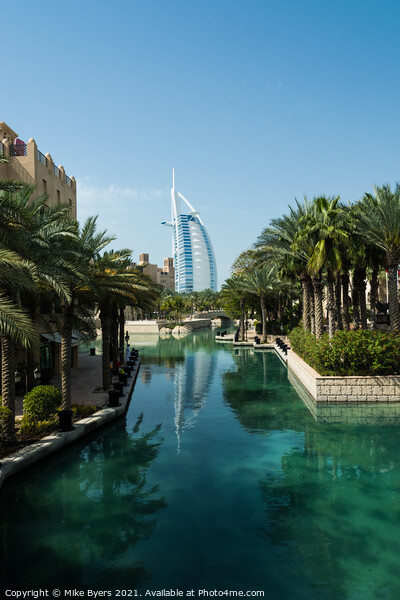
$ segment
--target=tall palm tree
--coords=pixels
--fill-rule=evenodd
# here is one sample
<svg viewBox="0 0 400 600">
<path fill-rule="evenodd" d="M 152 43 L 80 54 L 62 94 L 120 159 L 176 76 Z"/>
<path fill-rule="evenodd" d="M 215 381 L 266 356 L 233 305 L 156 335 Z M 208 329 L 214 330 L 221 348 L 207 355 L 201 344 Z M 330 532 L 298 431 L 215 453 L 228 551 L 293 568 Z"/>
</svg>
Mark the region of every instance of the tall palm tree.
<svg viewBox="0 0 400 600">
<path fill-rule="evenodd" d="M 265 263 L 260 265 L 255 264 L 247 273 L 244 277 L 243 286 L 244 290 L 258 297 L 260 302 L 262 327 L 261 343 L 265 343 L 267 338 L 267 329 L 266 325 L 267 319 L 267 298 L 272 297 L 276 298 L 279 293 L 286 285 L 278 279 L 278 269 L 277 265 L 270 265 Z"/>
<path fill-rule="evenodd" d="M 305 228 L 301 235 L 309 236 L 317 240 L 308 262 L 308 268 L 310 273 L 314 276 L 319 275 L 325 267 L 327 275 L 327 303 L 329 336 L 332 337 L 335 329 L 335 305 L 334 284 L 335 274 L 341 269 L 342 259 L 339 249 L 339 244 L 346 245 L 348 238 L 348 234 L 344 226 L 345 211 L 339 206 L 339 197 L 333 198 L 328 198 L 323 195 L 314 199 L 314 211 L 303 220 Z M 319 327 L 317 335 L 318 338 L 322 333 Z"/>
<path fill-rule="evenodd" d="M 239 301 L 240 308 L 240 326 L 241 338 L 243 342 L 245 338 L 245 300 L 244 277 L 241 275 L 234 275 L 227 279 L 222 286 L 221 291 L 221 295 L 222 299 L 226 299 L 233 298 Z"/>
<path fill-rule="evenodd" d="M 149 285 L 148 278 L 138 271 L 129 269 L 131 262 L 131 250 L 124 249 L 119 251 L 106 251 L 91 262 L 91 271 L 90 276 L 96 301 L 98 305 L 102 330 L 102 343 L 103 347 L 102 358 L 102 385 L 105 390 L 109 388 L 109 352 L 113 302 L 118 299 L 125 299 L 126 303 L 134 302 L 140 292 L 144 292 L 155 299 L 156 295 L 154 289 Z"/>
<path fill-rule="evenodd" d="M 300 278 L 302 290 L 302 304 L 303 326 L 305 330 L 314 330 L 315 325 L 314 312 L 314 299 L 311 278 L 307 270 L 307 264 L 313 247 L 306 243 L 305 238 L 299 243 L 299 234 L 302 228 L 301 221 L 309 215 L 313 209 L 313 205 L 305 198 L 302 204 L 295 198 L 296 207 L 289 206 L 289 214 L 271 221 L 271 225 L 262 232 L 255 245 L 262 260 L 275 260 L 287 275 L 292 275 Z"/>
<path fill-rule="evenodd" d="M 398 272 L 400 260 L 400 185 L 398 184 L 393 192 L 389 185 L 385 185 L 375 188 L 375 195 L 366 194 L 363 201 L 358 208 L 358 227 L 365 237 L 366 241 L 385 253 L 386 266 L 388 273 L 389 301 L 390 325 L 392 331 L 400 331 L 400 314 L 399 305 Z"/>
</svg>

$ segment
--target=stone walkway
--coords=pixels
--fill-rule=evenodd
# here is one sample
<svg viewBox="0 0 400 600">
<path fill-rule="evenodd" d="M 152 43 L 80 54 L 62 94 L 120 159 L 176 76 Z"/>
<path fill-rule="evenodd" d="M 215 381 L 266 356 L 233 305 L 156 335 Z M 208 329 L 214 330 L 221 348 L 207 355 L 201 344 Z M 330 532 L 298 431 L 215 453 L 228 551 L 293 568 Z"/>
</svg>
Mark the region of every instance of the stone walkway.
<svg viewBox="0 0 400 600">
<path fill-rule="evenodd" d="M 79 354 L 79 363 L 77 367 L 73 367 L 71 371 L 72 400 L 72 404 L 94 404 L 98 406 L 105 406 L 108 402 L 108 393 L 103 391 L 93 392 L 101 387 L 102 379 L 102 357 L 99 355 L 92 356 L 84 354 Z M 22 416 L 23 412 L 23 396 L 16 396 L 16 416 Z M 61 388 L 61 375 L 55 375 L 49 383 Z"/>
</svg>

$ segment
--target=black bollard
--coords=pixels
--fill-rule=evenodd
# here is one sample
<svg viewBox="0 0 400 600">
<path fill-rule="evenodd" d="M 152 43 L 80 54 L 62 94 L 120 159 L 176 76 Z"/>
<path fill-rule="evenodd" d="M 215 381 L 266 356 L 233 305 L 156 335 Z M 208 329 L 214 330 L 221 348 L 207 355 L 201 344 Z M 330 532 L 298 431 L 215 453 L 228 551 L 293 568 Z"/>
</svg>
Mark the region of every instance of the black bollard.
<svg viewBox="0 0 400 600">
<path fill-rule="evenodd" d="M 119 392 L 119 396 L 122 397 L 123 395 L 123 384 L 120 382 L 116 382 L 118 383 L 113 383 L 114 390 Z"/>
<path fill-rule="evenodd" d="M 127 381 L 127 374 L 125 373 L 121 374 L 120 372 L 119 377 L 119 382 L 120 382 L 124 385 L 122 386 L 127 386 L 128 382 Z"/>
<path fill-rule="evenodd" d="M 110 390 L 108 391 L 109 399 L 108 407 L 116 407 L 120 406 L 119 398 L 120 396 L 119 391 L 114 389 L 115 390 Z"/>
<path fill-rule="evenodd" d="M 72 410 L 62 410 L 58 412 L 59 420 L 59 430 L 63 432 L 70 431 L 72 431 L 74 428 L 72 424 Z"/>
</svg>

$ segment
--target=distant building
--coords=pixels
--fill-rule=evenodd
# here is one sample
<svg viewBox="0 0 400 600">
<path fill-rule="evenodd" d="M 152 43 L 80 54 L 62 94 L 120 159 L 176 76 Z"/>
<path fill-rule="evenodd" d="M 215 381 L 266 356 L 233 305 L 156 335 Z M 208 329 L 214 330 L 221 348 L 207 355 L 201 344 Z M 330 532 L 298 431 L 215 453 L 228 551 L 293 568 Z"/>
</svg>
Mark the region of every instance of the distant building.
<svg viewBox="0 0 400 600">
<path fill-rule="evenodd" d="M 149 276 L 152 280 L 154 282 L 166 289 L 175 290 L 175 272 L 173 260 L 172 258 L 164 258 L 164 266 L 161 268 L 156 265 L 149 262 L 149 254 L 145 253 L 139 254 L 138 266 L 143 267 L 143 273 Z"/>
<path fill-rule="evenodd" d="M 67 176 L 62 165 L 57 166 L 49 153 L 44 155 L 37 147 L 35 140 L 31 138 L 27 143 L 18 138 L 18 134 L 14 131 L 4 122 L 0 122 L 0 154 L 8 158 L 8 163 L 0 164 L 0 179 L 12 179 L 37 186 L 33 198 L 45 192 L 49 197 L 49 205 L 55 205 L 61 203 L 69 204 L 71 208 L 71 216 L 76 219 L 77 215 L 76 178 Z"/>
<path fill-rule="evenodd" d="M 200 291 L 207 289 L 217 290 L 217 274 L 216 263 L 212 244 L 203 222 L 198 213 L 184 196 L 175 190 L 174 175 L 173 173 L 173 186 L 171 190 L 171 222 L 165 221 L 161 224 L 172 227 L 172 245 L 175 268 L 175 291 L 182 292 Z M 184 204 L 182 208 L 181 204 L 182 200 Z"/>
</svg>

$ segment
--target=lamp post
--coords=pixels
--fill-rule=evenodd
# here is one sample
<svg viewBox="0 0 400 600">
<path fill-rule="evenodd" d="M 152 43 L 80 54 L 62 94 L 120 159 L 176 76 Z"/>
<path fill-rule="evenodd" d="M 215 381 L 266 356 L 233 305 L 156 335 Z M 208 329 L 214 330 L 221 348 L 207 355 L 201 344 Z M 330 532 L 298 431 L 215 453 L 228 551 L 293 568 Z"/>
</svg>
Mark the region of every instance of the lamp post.
<svg viewBox="0 0 400 600">
<path fill-rule="evenodd" d="M 128 331 L 126 331 L 125 338 L 126 346 L 128 346 L 130 337 Z M 122 364 L 122 359 L 121 362 Z"/>
<path fill-rule="evenodd" d="M 20 383 L 22 379 L 22 375 L 25 374 L 25 393 L 28 393 L 28 377 L 30 369 L 33 369 L 34 365 L 29 365 L 27 359 L 24 366 L 21 365 L 16 369 L 15 374 L 15 383 Z M 41 371 L 37 366 L 33 371 L 33 376 L 36 383 L 41 377 Z"/>
</svg>

